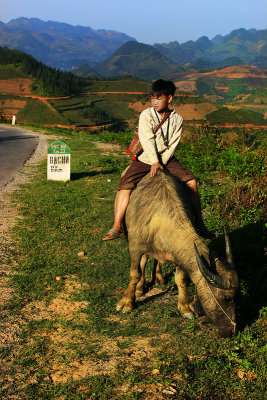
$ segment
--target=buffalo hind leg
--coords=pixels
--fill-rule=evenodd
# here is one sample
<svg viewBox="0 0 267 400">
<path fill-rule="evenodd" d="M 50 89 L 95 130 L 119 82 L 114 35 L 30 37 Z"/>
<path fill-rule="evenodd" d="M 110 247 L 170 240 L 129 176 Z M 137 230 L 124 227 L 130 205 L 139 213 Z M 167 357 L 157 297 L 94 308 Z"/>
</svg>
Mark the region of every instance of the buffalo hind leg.
<svg viewBox="0 0 267 400">
<path fill-rule="evenodd" d="M 176 269 L 175 278 L 175 282 L 178 288 L 178 308 L 182 315 L 186 318 L 192 319 L 194 315 L 194 307 L 192 303 L 190 303 L 190 299 L 187 292 L 187 281 L 186 276 L 183 270 L 178 267 Z"/>
<path fill-rule="evenodd" d="M 144 254 L 141 258 L 140 265 L 141 272 L 141 276 L 137 284 L 135 294 L 135 298 L 140 297 L 144 294 L 145 290 L 145 268 L 147 263 L 148 257 L 148 256 Z"/>
<path fill-rule="evenodd" d="M 164 285 L 165 283 L 165 279 L 163 277 L 161 269 L 160 264 L 157 260 L 154 260 L 154 265 L 152 275 L 152 283 L 156 285 L 159 284 Z"/>
<path fill-rule="evenodd" d="M 136 288 L 139 281 L 141 277 L 141 273 L 140 266 L 141 255 L 136 255 L 132 256 L 131 254 L 130 278 L 128 287 L 126 290 L 121 300 L 118 302 L 117 307 L 117 311 L 121 311 L 125 313 L 132 311 L 134 307 L 135 297 Z"/>
</svg>

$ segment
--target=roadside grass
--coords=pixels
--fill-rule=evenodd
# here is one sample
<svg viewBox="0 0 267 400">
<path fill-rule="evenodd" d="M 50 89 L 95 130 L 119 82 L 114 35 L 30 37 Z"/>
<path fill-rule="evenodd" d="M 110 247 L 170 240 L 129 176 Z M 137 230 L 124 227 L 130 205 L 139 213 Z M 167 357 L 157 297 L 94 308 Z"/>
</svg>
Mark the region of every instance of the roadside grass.
<svg viewBox="0 0 267 400">
<path fill-rule="evenodd" d="M 199 184 L 207 226 L 217 231 L 217 239 L 209 246 L 216 248 L 220 256 L 224 257 L 223 229 L 226 225 L 230 231 L 236 265 L 240 278 L 240 289 L 237 297 L 238 335 L 231 339 L 218 339 L 212 326 L 197 319 L 189 321 L 182 318 L 177 309 L 176 290 L 173 277 L 173 266 L 170 262 L 162 267 L 169 289 L 165 292 L 155 291 L 154 296 L 139 302 L 131 314 L 116 313 L 116 305 L 128 283 L 129 263 L 127 244 L 124 239 L 102 242 L 102 235 L 109 229 L 113 219 L 113 204 L 120 174 L 130 159 L 125 153 L 131 134 L 102 132 L 93 134 L 48 128 L 47 132 L 64 136 L 72 155 L 72 174 L 70 183 L 46 181 L 46 161 L 37 166 L 33 181 L 23 186 L 12 199 L 22 217 L 13 231 L 13 249 L 9 260 L 16 263 L 16 273 L 12 278 L 15 294 L 8 304 L 8 312 L 12 318 L 20 320 L 19 342 L 1 352 L 2 363 L 8 370 L 0 391 L 2 398 L 41 399 L 222 399 L 263 399 L 265 395 L 266 358 L 266 312 L 263 258 L 263 191 L 262 141 L 248 150 L 249 134 L 240 133 L 238 141 L 230 145 L 224 142 L 224 135 L 215 129 L 203 127 L 180 145 L 179 152 L 181 159 L 201 179 Z M 243 157 L 222 162 L 231 148 Z M 259 182 L 254 188 L 254 199 L 250 200 L 249 182 Z M 147 267 L 147 277 L 149 281 L 152 267 L 152 259 Z M 192 297 L 195 289 L 190 284 L 190 290 Z M 251 213 L 251 206 L 260 211 Z M 117 141 L 125 148 L 112 144 Z"/>
</svg>

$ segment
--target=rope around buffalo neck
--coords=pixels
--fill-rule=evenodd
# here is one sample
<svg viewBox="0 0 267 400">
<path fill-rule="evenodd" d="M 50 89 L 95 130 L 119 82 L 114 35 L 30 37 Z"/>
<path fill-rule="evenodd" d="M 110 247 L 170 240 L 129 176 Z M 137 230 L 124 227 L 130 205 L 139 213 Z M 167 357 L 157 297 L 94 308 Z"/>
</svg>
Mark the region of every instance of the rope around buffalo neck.
<svg viewBox="0 0 267 400">
<path fill-rule="evenodd" d="M 225 315 L 230 321 L 233 326 L 234 336 L 236 333 L 236 324 L 225 311 L 219 303 L 213 293 L 206 280 L 205 278 L 205 282 L 213 298 L 219 307 L 223 312 Z"/>
</svg>

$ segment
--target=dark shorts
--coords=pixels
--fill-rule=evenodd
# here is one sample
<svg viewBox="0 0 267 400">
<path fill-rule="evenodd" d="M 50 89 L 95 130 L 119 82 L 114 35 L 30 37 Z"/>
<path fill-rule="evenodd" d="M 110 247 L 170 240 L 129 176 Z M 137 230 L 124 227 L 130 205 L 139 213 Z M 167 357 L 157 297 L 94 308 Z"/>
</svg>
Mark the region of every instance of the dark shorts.
<svg viewBox="0 0 267 400">
<path fill-rule="evenodd" d="M 151 166 L 140 161 L 133 161 L 130 166 L 126 169 L 125 173 L 123 173 L 119 183 L 119 187 L 118 190 L 133 190 L 137 184 L 146 174 L 150 172 Z M 187 182 L 193 179 L 196 179 L 194 175 L 186 168 L 181 165 L 175 157 L 172 157 L 169 161 L 164 167 L 172 174 L 178 178 L 181 182 Z"/>
</svg>

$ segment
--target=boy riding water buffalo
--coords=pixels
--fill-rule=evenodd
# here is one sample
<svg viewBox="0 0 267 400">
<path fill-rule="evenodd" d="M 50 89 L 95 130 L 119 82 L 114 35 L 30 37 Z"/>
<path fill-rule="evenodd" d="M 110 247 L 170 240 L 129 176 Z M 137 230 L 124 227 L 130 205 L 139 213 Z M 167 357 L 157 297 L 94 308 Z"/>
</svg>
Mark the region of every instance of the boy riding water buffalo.
<svg viewBox="0 0 267 400">
<path fill-rule="evenodd" d="M 137 159 L 133 160 L 126 172 L 121 178 L 119 185 L 115 208 L 115 216 L 113 226 L 103 238 L 103 240 L 110 240 L 115 239 L 123 235 L 122 221 L 125 215 L 131 192 L 145 175 L 149 173 L 152 177 L 156 175 L 158 170 L 166 169 L 180 181 L 185 184 L 188 191 L 195 219 L 195 224 L 198 234 L 204 238 L 210 238 L 214 235 L 205 227 L 202 217 L 200 197 L 198 191 L 196 178 L 189 170 L 182 166 L 174 156 L 175 151 L 181 138 L 183 118 L 173 109 L 169 109 L 174 96 L 176 88 L 173 82 L 160 79 L 154 82 L 151 89 L 151 100 L 152 106 L 144 110 L 141 114 L 139 119 L 138 132 L 143 151 Z"/>
</svg>

